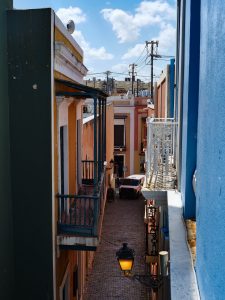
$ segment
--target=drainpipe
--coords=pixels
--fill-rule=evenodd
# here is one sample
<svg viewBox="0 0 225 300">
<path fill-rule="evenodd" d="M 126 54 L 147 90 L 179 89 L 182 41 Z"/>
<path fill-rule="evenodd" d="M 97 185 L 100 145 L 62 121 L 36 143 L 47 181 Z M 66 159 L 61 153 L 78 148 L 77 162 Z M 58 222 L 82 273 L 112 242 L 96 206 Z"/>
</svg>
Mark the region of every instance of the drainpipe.
<svg viewBox="0 0 225 300">
<path fill-rule="evenodd" d="M 101 141 L 102 139 L 101 148 L 102 154 L 101 158 L 102 162 L 101 166 L 102 164 L 102 168 L 103 170 L 104 160 L 105 162 L 104 152 L 105 154 L 104 149 L 105 145 L 104 144 L 104 139 L 105 129 L 106 131 L 104 122 L 105 106 L 105 102 L 103 97 L 102 99 L 102 111 L 101 120 L 102 128 Z"/>
<path fill-rule="evenodd" d="M 98 121 L 98 182 L 100 181 L 101 175 L 101 155 L 102 157 L 101 152 L 102 152 L 101 149 L 102 149 L 101 146 L 102 141 L 101 138 L 101 131 L 102 131 L 101 127 L 101 123 L 102 107 L 102 102 L 100 97 L 98 100 L 99 111 L 98 109 L 98 113 L 99 114 Z"/>
<path fill-rule="evenodd" d="M 97 97 L 94 97 L 94 194 L 98 193 L 97 192 Z"/>
<path fill-rule="evenodd" d="M 172 118 L 174 117 L 174 82 L 175 66 L 175 59 L 171 59 L 170 61 L 170 65 L 169 72 L 170 72 L 169 79 L 170 80 L 169 84 L 170 90 L 169 89 L 170 96 L 169 94 L 170 102 L 170 110 L 169 117 Z"/>
</svg>

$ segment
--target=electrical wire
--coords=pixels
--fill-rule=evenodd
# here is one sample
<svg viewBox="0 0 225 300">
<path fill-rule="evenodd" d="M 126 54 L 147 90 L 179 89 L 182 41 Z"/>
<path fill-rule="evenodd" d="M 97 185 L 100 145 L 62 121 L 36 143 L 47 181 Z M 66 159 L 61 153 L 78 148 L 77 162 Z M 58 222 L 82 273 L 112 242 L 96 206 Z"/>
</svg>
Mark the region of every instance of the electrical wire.
<svg viewBox="0 0 225 300">
<path fill-rule="evenodd" d="M 172 58 L 176 57 L 173 55 L 169 55 L 159 54 L 160 57 L 165 57 Z"/>
<path fill-rule="evenodd" d="M 141 53 L 135 62 L 136 65 L 137 63 L 141 57 L 144 52 L 146 48 L 146 45 L 145 45 Z"/>
</svg>

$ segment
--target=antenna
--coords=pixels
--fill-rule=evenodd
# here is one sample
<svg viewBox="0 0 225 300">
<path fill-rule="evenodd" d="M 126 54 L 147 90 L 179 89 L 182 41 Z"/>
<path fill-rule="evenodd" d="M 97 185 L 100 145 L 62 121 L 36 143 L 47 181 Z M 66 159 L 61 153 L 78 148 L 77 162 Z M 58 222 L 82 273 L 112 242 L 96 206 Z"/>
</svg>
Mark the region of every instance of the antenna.
<svg viewBox="0 0 225 300">
<path fill-rule="evenodd" d="M 66 26 L 67 27 L 67 31 L 71 34 L 75 31 L 75 24 L 73 20 L 69 20 Z"/>
</svg>

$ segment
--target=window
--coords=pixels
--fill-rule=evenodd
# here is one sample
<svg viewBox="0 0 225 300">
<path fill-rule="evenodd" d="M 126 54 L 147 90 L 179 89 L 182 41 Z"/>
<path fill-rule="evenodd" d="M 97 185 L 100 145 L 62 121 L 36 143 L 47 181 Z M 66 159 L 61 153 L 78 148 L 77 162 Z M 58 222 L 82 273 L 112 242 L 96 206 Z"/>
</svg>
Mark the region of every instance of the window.
<svg viewBox="0 0 225 300">
<path fill-rule="evenodd" d="M 114 125 L 114 146 L 116 147 L 125 146 L 125 141 L 124 137 L 125 139 L 124 132 L 124 125 Z"/>
<path fill-rule="evenodd" d="M 124 148 L 126 145 L 125 125 L 125 119 L 115 119 L 114 122 L 114 148 L 120 148 L 120 147 Z"/>
</svg>

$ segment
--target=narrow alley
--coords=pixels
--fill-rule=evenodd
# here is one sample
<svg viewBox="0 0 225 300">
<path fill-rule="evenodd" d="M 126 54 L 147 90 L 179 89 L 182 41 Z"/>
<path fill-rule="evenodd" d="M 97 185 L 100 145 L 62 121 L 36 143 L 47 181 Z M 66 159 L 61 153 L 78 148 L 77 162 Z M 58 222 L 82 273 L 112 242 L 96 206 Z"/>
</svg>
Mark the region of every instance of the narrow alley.
<svg viewBox="0 0 225 300">
<path fill-rule="evenodd" d="M 143 219 L 144 201 L 142 198 L 136 199 L 117 199 L 113 202 L 106 204 L 106 209 L 103 223 L 102 238 L 96 253 L 92 272 L 88 279 L 86 293 L 84 299 L 87 300 L 106 300 L 104 299 L 137 300 L 146 299 L 147 296 L 145 287 L 138 282 L 135 282 L 125 278 L 119 268 L 116 257 L 116 251 L 121 247 L 123 242 L 127 242 L 129 247 L 133 248 L 135 251 L 135 259 L 133 272 L 143 274 L 145 270 L 144 256 L 145 252 L 145 232 Z"/>
</svg>

